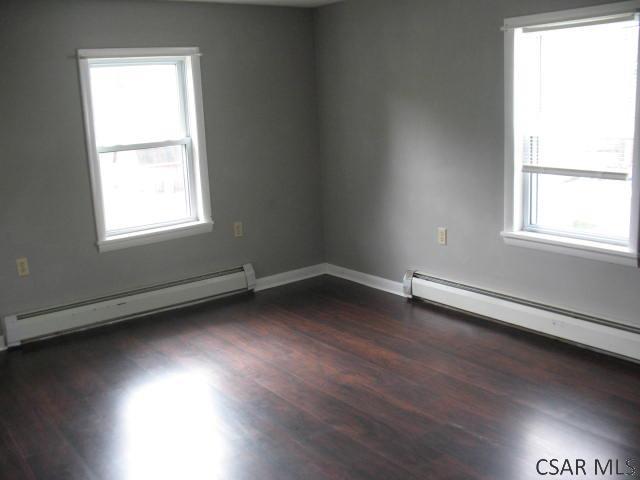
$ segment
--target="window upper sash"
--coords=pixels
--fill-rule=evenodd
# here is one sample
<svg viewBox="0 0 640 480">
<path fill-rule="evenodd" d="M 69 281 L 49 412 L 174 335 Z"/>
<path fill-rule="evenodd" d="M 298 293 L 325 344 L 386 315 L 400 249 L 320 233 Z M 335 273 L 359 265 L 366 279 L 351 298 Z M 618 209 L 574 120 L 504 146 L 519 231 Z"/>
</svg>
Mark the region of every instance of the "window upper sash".
<svg viewBox="0 0 640 480">
<path fill-rule="evenodd" d="M 97 147 L 98 153 L 107 153 L 125 151 L 149 149 L 166 147 L 180 145 L 190 145 L 191 141 L 190 137 L 186 137 L 181 139 L 156 142 L 133 144 L 118 145 Z"/>
<path fill-rule="evenodd" d="M 603 171 L 593 170 L 575 169 L 551 167 L 523 164 L 522 169 L 523 173 L 545 174 L 575 177 L 581 177 L 601 179 L 626 181 L 630 178 L 629 173 L 621 171 Z"/>
</svg>

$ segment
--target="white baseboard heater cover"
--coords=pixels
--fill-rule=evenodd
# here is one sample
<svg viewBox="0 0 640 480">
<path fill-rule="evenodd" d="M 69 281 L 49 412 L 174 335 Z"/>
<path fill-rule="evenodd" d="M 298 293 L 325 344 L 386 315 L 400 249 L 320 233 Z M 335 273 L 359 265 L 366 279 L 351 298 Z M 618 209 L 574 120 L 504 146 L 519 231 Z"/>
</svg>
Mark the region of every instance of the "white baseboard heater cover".
<svg viewBox="0 0 640 480">
<path fill-rule="evenodd" d="M 587 315 L 553 307 L 431 276 L 412 270 L 408 270 L 403 283 L 405 295 L 479 315 L 581 345 L 636 361 L 640 361 L 640 328 Z"/>
<path fill-rule="evenodd" d="M 218 297 L 249 291 L 255 288 L 255 274 L 251 263 L 242 267 L 123 293 L 43 310 L 7 316 L 3 320 L 8 347 L 16 346 L 22 343 L 73 331 L 143 316 L 150 314 L 208 301 Z"/>
</svg>

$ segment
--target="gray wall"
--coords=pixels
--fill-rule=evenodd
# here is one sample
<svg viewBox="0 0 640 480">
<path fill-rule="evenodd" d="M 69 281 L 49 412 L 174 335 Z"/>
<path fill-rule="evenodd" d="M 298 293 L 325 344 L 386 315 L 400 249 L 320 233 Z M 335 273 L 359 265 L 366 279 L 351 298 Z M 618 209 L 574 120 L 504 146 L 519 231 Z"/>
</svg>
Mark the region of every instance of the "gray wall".
<svg viewBox="0 0 640 480">
<path fill-rule="evenodd" d="M 4 0 L 0 10 L 0 315 L 53 305 L 200 274 L 252 261 L 261 276 L 326 261 L 397 281 L 409 265 L 448 278 L 639 325 L 640 271 L 633 268 L 505 246 L 499 236 L 503 215 L 503 68 L 501 24 L 503 17 L 601 3 L 597 0 L 351 0 L 313 12 L 309 10 L 188 3 L 105 0 Z M 70 57 L 77 48 L 168 45 L 201 47 L 205 113 L 215 229 L 210 234 L 101 254 L 97 253 L 76 62 Z M 15 272 L 15 258 L 28 256 L 33 275 L 19 279 Z M 449 247 L 436 245 L 436 227 L 449 227 Z M 234 240 L 231 225 L 234 220 L 245 221 L 246 238 Z"/>
<path fill-rule="evenodd" d="M 326 258 L 331 263 L 398 281 L 406 268 L 412 266 L 443 277 L 633 324 L 640 325 L 640 269 L 504 245 L 499 235 L 503 225 L 503 36 L 499 29 L 505 17 L 583 6 L 603 1 L 555 0 L 353 0 L 320 9 L 316 17 L 322 153 L 323 159 Z M 439 247 L 436 241 L 437 226 L 449 227 L 449 247 Z"/>
<path fill-rule="evenodd" d="M 3 0 L 0 6 L 0 234 L 0 316 L 209 272 L 252 261 L 259 277 L 321 262 L 323 258 L 314 65 L 313 15 L 309 10 L 204 4 L 135 1 Z M 202 49 L 202 77 L 214 224 L 214 233 L 100 254 L 97 249 L 76 61 L 71 58 L 77 48 L 125 47 L 198 46 Z M 32 275 L 22 279 L 16 276 L 15 258 L 28 256 Z M 246 238 L 233 239 L 232 221 L 244 220 Z"/>
</svg>

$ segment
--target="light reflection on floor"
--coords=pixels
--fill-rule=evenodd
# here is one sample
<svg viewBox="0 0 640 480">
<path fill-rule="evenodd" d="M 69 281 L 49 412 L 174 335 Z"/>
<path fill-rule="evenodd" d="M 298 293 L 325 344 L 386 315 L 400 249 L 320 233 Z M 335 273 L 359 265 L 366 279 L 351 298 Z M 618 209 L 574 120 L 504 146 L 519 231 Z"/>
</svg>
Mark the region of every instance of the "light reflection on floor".
<svg viewBox="0 0 640 480">
<path fill-rule="evenodd" d="M 576 426 L 570 426 L 563 421 L 546 416 L 534 415 L 527 423 L 526 427 L 523 431 L 523 438 L 522 449 L 527 467 L 531 474 L 537 478 L 542 478 L 536 470 L 536 463 L 541 460 L 559 459 L 558 467 L 562 467 L 563 460 L 567 459 L 575 471 L 576 460 L 581 459 L 585 461 L 587 476 L 582 476 L 577 478 L 591 478 L 596 477 L 595 468 L 596 459 L 604 466 L 611 459 L 614 465 L 617 459 L 622 469 L 631 452 L 626 451 L 618 446 L 617 442 L 607 437 L 608 432 L 603 431 L 600 437 L 593 435 L 581 434 L 581 429 Z M 539 467 L 543 473 L 551 473 L 550 465 L 543 461 Z M 600 473 L 596 478 L 617 478 L 614 476 L 604 475 Z M 572 478 L 567 471 L 563 476 L 556 478 Z"/>
<path fill-rule="evenodd" d="M 151 479 L 155 480 L 188 478 L 193 479 L 209 479 L 224 476 L 223 467 L 224 459 L 229 453 L 222 430 L 221 421 L 217 416 L 215 394 L 208 382 L 206 373 L 195 371 L 171 373 L 132 390 L 125 402 L 123 419 L 125 436 L 124 451 L 126 478 L 130 480 Z"/>
</svg>

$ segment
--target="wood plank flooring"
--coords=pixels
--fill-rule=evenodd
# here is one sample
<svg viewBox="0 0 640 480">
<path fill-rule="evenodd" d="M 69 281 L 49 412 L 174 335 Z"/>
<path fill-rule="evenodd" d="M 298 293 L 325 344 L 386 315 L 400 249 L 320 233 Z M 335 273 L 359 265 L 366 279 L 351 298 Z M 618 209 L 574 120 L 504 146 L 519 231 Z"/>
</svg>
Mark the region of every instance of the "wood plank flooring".
<svg viewBox="0 0 640 480">
<path fill-rule="evenodd" d="M 640 366 L 468 316 L 394 296 L 334 278 L 322 277 L 253 295 L 245 295 L 35 344 L 0 355 L 0 479 L 9 479 L 339 479 L 428 479 L 635 478 L 627 475 L 595 476 L 594 461 L 619 460 L 621 471 L 630 471 L 623 462 L 640 460 Z M 540 476 L 535 467 L 539 459 L 585 459 L 587 475 Z"/>
</svg>

